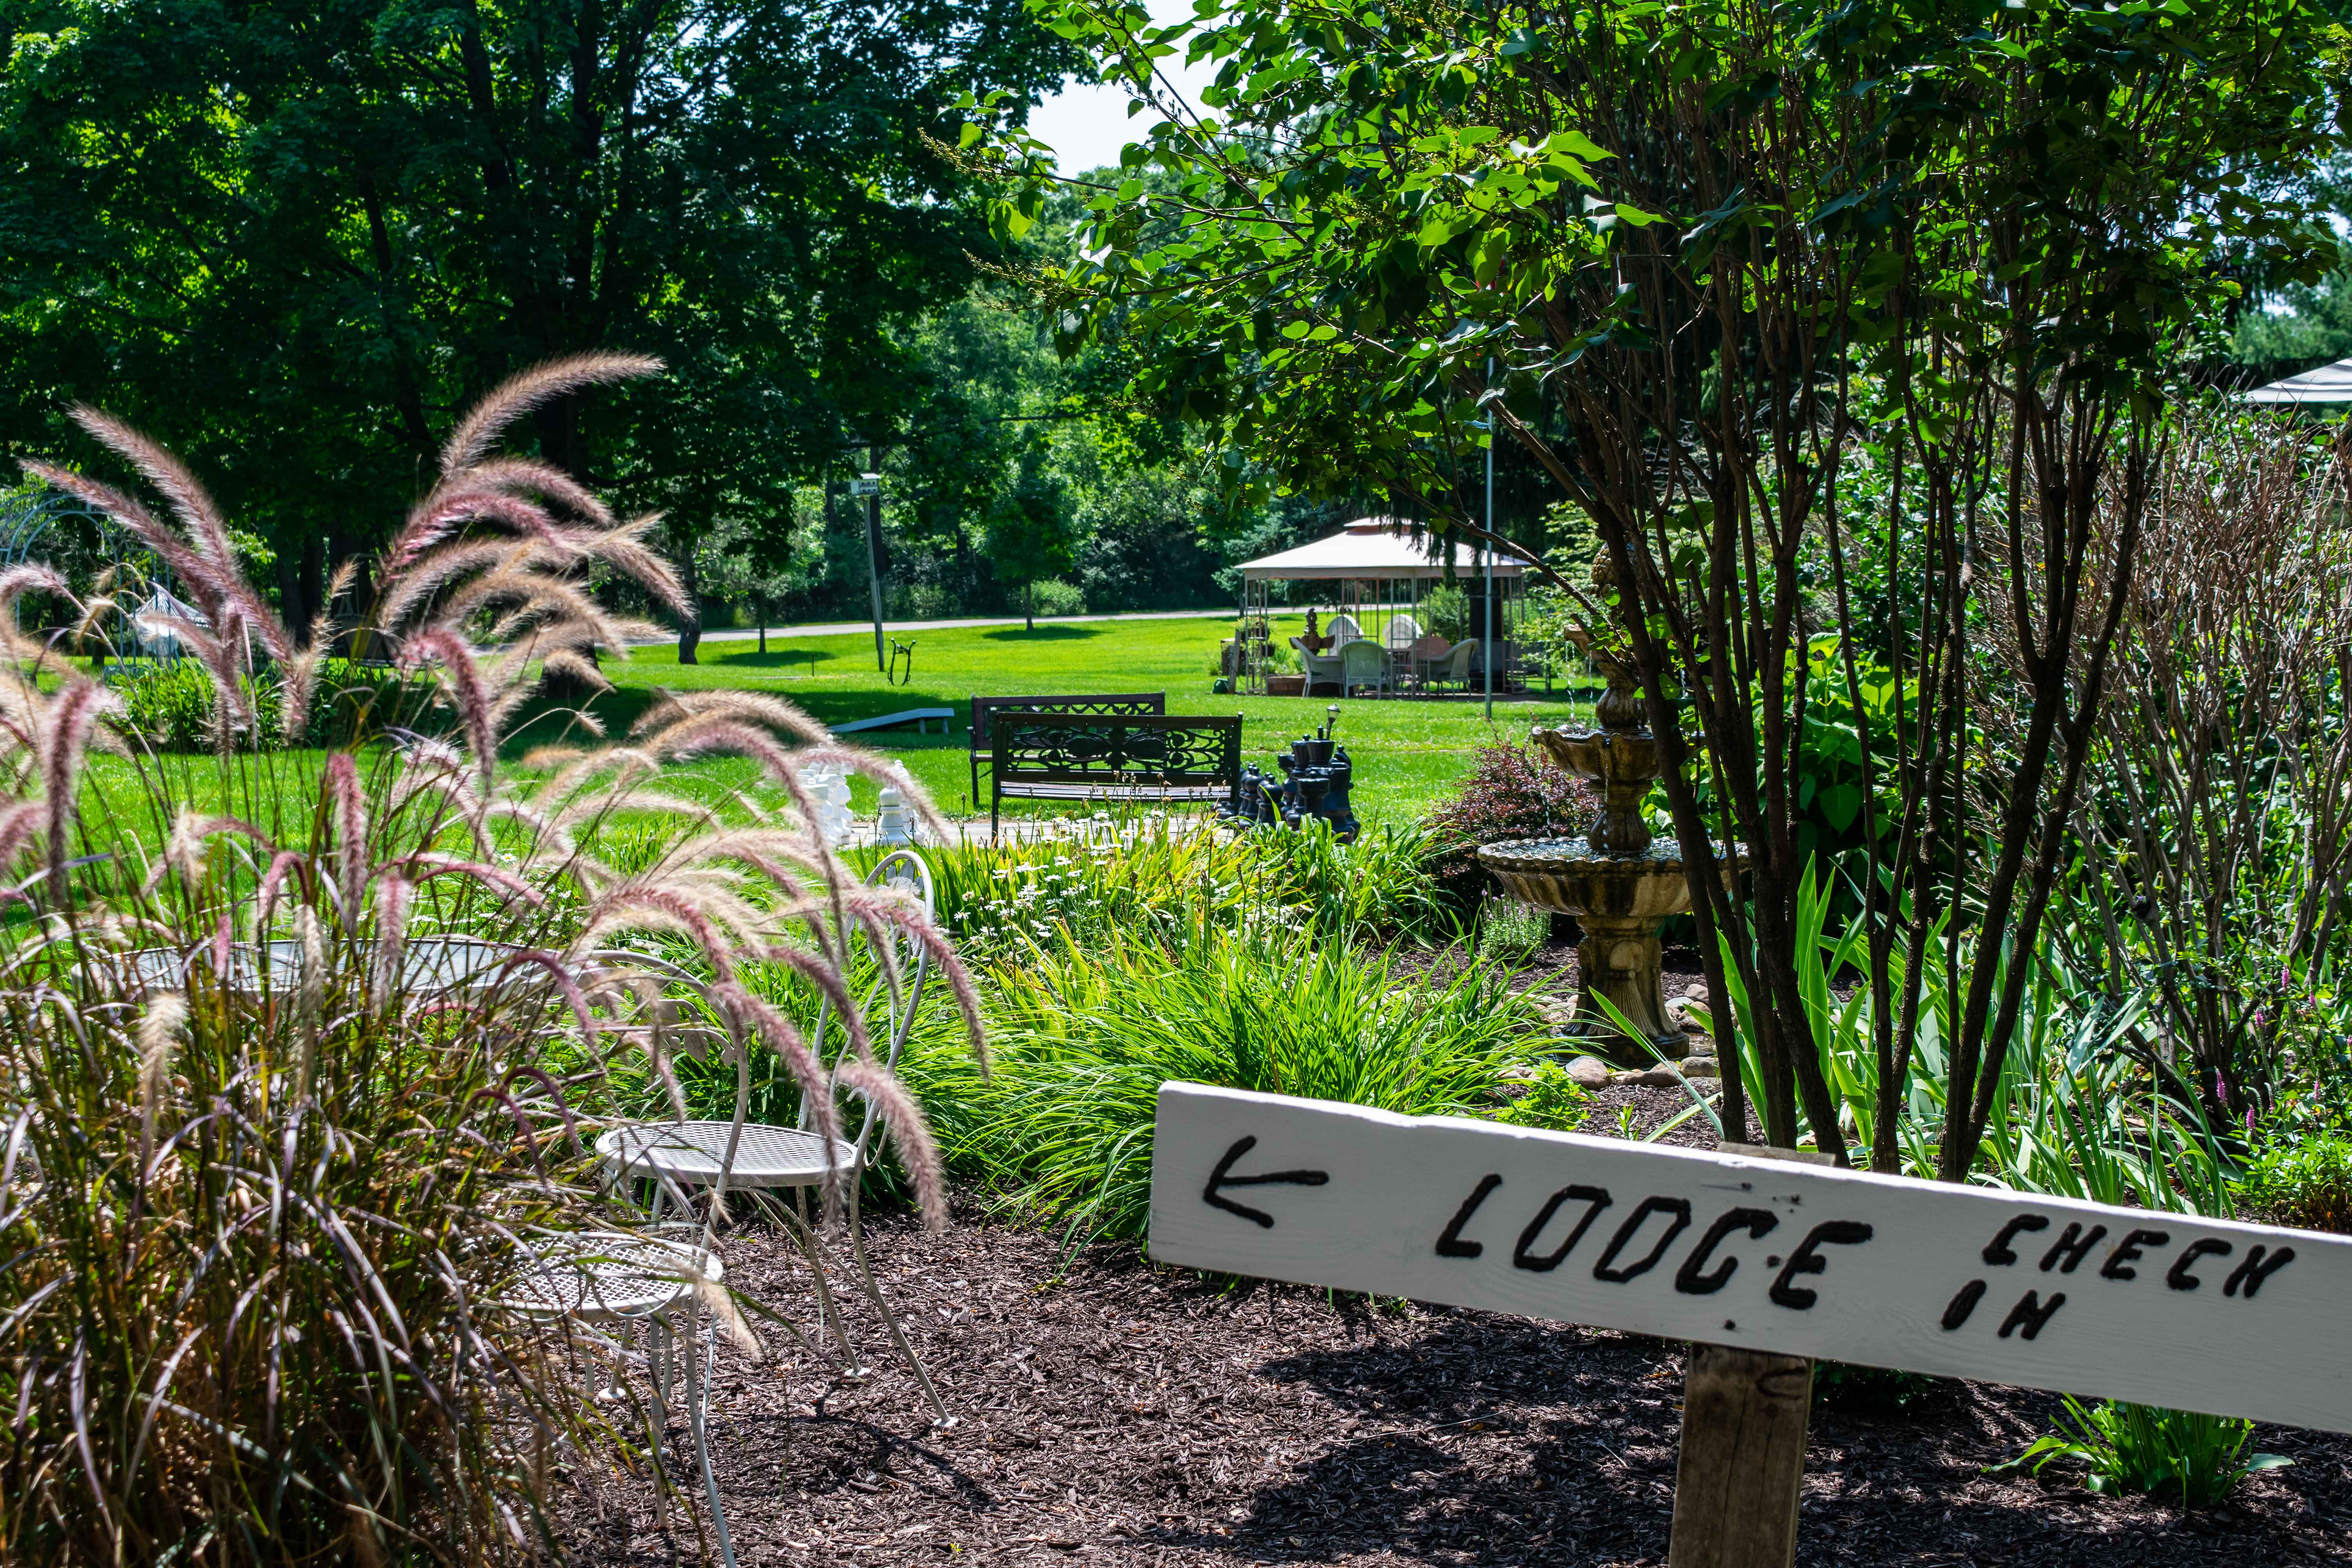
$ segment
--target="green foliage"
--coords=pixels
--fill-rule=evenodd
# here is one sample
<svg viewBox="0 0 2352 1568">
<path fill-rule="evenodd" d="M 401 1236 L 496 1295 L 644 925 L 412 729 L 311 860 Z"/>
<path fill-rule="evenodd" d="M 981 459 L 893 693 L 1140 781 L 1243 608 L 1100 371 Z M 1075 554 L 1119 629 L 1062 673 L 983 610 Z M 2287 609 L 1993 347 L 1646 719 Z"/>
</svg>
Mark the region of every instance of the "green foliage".
<svg viewBox="0 0 2352 1568">
<path fill-rule="evenodd" d="M 381 733 L 387 726 L 438 731 L 447 721 L 435 712 L 435 689 L 429 681 L 405 679 L 389 671 L 341 659 L 321 660 L 318 691 L 307 714 L 300 746 L 325 748 L 345 746 Z M 158 752 L 207 752 L 215 749 L 215 689 L 212 679 L 193 658 L 144 665 L 113 684 L 126 727 Z M 243 684 L 258 720 L 254 731 L 239 737 L 246 747 L 281 746 L 279 687 L 274 682 L 247 680 Z"/>
<path fill-rule="evenodd" d="M 1454 584 L 1442 583 L 1431 589 L 1422 603 L 1422 618 L 1425 630 L 1444 637 L 1449 644 L 1456 643 L 1468 636 L 1471 624 L 1471 605 L 1465 591 Z"/>
<path fill-rule="evenodd" d="M 1478 951 L 1484 955 L 1501 962 L 1524 961 L 1547 943 L 1552 924 L 1549 912 L 1507 897 L 1489 897 L 1480 908 L 1477 927 Z"/>
<path fill-rule="evenodd" d="M 1066 1242 L 1141 1236 L 1148 1213 L 1152 1128 L 1160 1084 L 1176 1079 L 1375 1106 L 1409 1114 L 1468 1114 L 1492 1109 L 1491 1089 L 1536 1021 L 1494 971 L 1474 964 L 1442 984 L 1410 984 L 1353 944 L 1263 926 L 1243 931 L 1198 930 L 1171 950 L 1145 935 L 1116 930 L 1098 939 L 1054 941 L 993 970 L 992 1075 L 984 1079 L 949 1037 L 925 1032 L 911 1048 L 904 1075 L 924 1102 L 952 1169 L 990 1188 L 1009 1209 L 1061 1224 Z"/>
<path fill-rule="evenodd" d="M 1815 1364 L 1812 1394 L 1816 1404 L 1859 1411 L 1906 1410 L 1917 1406 L 1953 1386 L 1946 1380 L 1920 1373 L 1823 1360 Z"/>
<path fill-rule="evenodd" d="M 929 851 L 941 925 L 980 956 L 1014 959 L 1028 950 L 1059 942 L 1101 942 L 1125 932 L 1175 944 L 1203 930 L 1244 932 L 1288 928 L 1340 939 L 1378 934 L 1434 940 L 1453 930 L 1424 866 L 1427 838 L 1420 830 L 1378 827 L 1341 845 L 1325 822 L 1235 836 L 1188 820 L 1139 814 L 1120 820 L 1101 816 L 1076 833 L 993 844 L 972 842 Z"/>
<path fill-rule="evenodd" d="M 1563 1064 L 1547 1059 L 1538 1065 L 1520 1093 L 1500 1110 L 1488 1113 L 1490 1120 L 1512 1125 L 1558 1131 L 1575 1131 L 1582 1126 L 1591 1113 L 1591 1092 L 1570 1078 Z"/>
<path fill-rule="evenodd" d="M 2151 1209 L 2228 1215 L 2227 1161 L 2192 1091 L 2153 1065 L 2132 1043 L 2144 1010 L 2137 1005 L 2117 1005 L 2053 951 L 2032 955 L 2016 1036 L 2001 1066 L 1985 1138 L 1969 1167 L 1971 1177 L 2019 1190 Z M 1797 960 L 1808 1040 L 1834 1097 L 1842 1136 L 1855 1143 L 1858 1162 L 1889 1147 L 1899 1173 L 1931 1178 L 1937 1173 L 1955 985 L 1946 968 L 1949 950 L 1940 928 L 1932 933 L 1916 1033 L 1907 1042 L 1894 1126 L 1878 1126 L 1878 1080 L 1872 987 L 1854 984 L 1842 1000 L 1831 981 L 1857 968 L 1869 929 L 1859 916 L 1832 931 L 1830 901 L 1809 874 L 1798 901 Z M 1762 1074 L 1748 997 L 1727 959 L 1731 1051 L 1747 1083 L 1757 1086 Z M 1726 1031 L 1703 1011 L 1696 1016 L 1722 1045 Z M 1900 994 L 1902 953 L 1896 950 L 1891 989 Z"/>
<path fill-rule="evenodd" d="M 2090 1406 L 2067 1394 L 2056 1422 L 2057 1433 L 2042 1436 L 2004 1468 L 2023 1467 L 2037 1474 L 2057 1459 L 2081 1461 L 2089 1467 L 2084 1484 L 2094 1492 L 2147 1494 L 2171 1499 L 2187 1509 L 2201 1509 L 2221 1502 L 2250 1474 L 2291 1465 L 2292 1461 L 2277 1455 L 2246 1452 L 2253 1434 L 2252 1422 L 2109 1401 Z"/>
<path fill-rule="evenodd" d="M 11 261 L 0 277 L 0 446 L 49 445 L 63 406 L 80 399 L 157 424 L 201 457 L 236 452 L 226 512 L 269 532 L 304 599 L 287 618 L 307 625 L 328 566 L 397 519 L 376 505 L 435 469 L 435 419 L 518 364 L 562 352 L 620 347 L 663 355 L 674 380 L 591 408 L 564 398 L 536 416 L 541 450 L 573 473 L 617 476 L 633 510 L 666 510 L 673 539 L 719 524 L 790 527 L 792 486 L 833 460 L 845 437 L 894 428 L 917 399 L 908 329 L 971 288 L 975 257 L 1001 257 L 964 198 L 954 96 L 1004 88 L 1024 103 L 1081 63 L 1011 0 L 898 0 L 860 9 L 790 0 L 585 9 L 551 0 L 492 0 L 450 9 L 365 0 L 295 15 L 175 0 L 129 8 L 10 0 L 0 5 L 0 249 Z"/>
<path fill-rule="evenodd" d="M 2275 1140 L 2251 1163 L 2239 1186 L 2240 1195 L 2252 1215 L 2271 1223 L 2342 1235 L 2352 1235 L 2352 1140 L 2335 1132 L 2319 1132 Z"/>
</svg>

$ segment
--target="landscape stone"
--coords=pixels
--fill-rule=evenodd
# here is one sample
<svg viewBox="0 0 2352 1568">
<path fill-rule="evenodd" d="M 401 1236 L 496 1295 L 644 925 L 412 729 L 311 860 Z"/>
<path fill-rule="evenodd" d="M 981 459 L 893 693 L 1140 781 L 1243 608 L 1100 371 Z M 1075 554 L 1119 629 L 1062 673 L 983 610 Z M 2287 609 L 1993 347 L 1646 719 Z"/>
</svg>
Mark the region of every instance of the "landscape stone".
<svg viewBox="0 0 2352 1568">
<path fill-rule="evenodd" d="M 1679 1065 L 1679 1070 L 1685 1078 L 1715 1078 L 1719 1076 L 1719 1068 L 1716 1058 L 1709 1056 L 1693 1056 L 1684 1058 Z"/>
<path fill-rule="evenodd" d="M 1612 1072 L 1608 1064 L 1596 1057 L 1583 1055 L 1571 1059 L 1565 1067 L 1566 1077 L 1582 1088 L 1594 1089 L 1605 1087 L 1612 1081 Z"/>
</svg>

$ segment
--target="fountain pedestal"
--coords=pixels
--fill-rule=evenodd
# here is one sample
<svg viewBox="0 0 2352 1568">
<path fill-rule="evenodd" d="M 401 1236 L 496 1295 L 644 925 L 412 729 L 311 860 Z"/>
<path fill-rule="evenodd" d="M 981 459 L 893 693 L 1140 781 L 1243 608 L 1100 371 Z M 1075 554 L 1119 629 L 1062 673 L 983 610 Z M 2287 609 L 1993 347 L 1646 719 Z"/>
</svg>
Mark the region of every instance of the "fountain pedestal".
<svg viewBox="0 0 2352 1568">
<path fill-rule="evenodd" d="M 1689 884 L 1678 846 L 1655 843 L 1641 814 L 1641 804 L 1662 770 L 1655 738 L 1643 726 L 1641 700 L 1628 672 L 1613 665 L 1596 714 L 1602 727 L 1589 731 L 1535 729 L 1530 739 L 1569 773 L 1599 782 L 1604 796 L 1598 819 L 1586 837 L 1506 841 L 1482 847 L 1477 858 L 1509 894 L 1528 903 L 1576 917 L 1585 935 L 1579 949 L 1580 999 L 1574 1033 L 1589 1040 L 1597 1053 L 1640 1066 L 1652 1065 L 1652 1051 L 1672 1058 L 1682 1055 L 1683 1035 L 1665 1016 L 1661 986 L 1662 953 L 1658 931 L 1664 918 L 1690 909 Z M 1604 997 L 1647 1042 L 1628 1040 L 1599 1000 Z"/>
</svg>

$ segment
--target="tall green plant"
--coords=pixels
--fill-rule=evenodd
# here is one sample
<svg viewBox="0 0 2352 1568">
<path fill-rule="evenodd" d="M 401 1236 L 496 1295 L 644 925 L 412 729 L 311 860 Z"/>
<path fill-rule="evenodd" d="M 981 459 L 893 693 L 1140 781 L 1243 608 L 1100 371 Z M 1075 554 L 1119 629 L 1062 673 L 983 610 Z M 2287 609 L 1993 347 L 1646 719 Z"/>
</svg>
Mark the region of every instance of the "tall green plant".
<svg viewBox="0 0 2352 1568">
<path fill-rule="evenodd" d="M 2095 1202 L 2228 1215 L 2230 1165 L 2196 1095 L 2138 1045 L 2144 1006 L 2115 1004 L 2094 977 L 2076 973 L 2053 949 L 2034 954 L 2000 953 L 1999 964 L 2021 963 L 2026 971 L 2017 1041 L 2006 1055 L 1981 1139 L 1967 1171 L 1970 1179 Z M 1923 1000 L 1904 1054 L 1906 1072 L 1896 1085 L 1881 1083 L 1874 994 L 1853 982 L 1866 961 L 1870 927 L 1858 914 L 1832 930 L 1830 900 L 1810 872 L 1799 889 L 1797 971 L 1810 1047 L 1836 1100 L 1840 1137 L 1866 1151 L 1874 1168 L 1933 1179 L 1946 1168 L 1939 1144 L 1950 1089 L 1948 1045 L 1964 989 L 1951 964 L 1958 945 L 1942 922 L 1931 928 L 1916 988 Z M 1734 981 L 1727 1014 L 1697 1016 L 1716 1035 L 1725 1058 L 1753 1083 L 1761 1075 L 1749 996 Z"/>
<path fill-rule="evenodd" d="M 1066 1241 L 1140 1236 L 1148 1214 L 1152 1129 L 1160 1085 L 1173 1079 L 1366 1105 L 1412 1114 L 1458 1114 L 1493 1108 L 1491 1090 L 1537 1022 L 1528 1004 L 1507 990 L 1499 972 L 1475 964 L 1441 984 L 1408 985 L 1386 963 L 1349 943 L 1264 926 L 1228 931 L 1205 926 L 1170 948 L 1139 934 L 1056 941 L 993 973 L 992 1077 L 983 1079 L 962 1054 L 927 1038 L 905 1072 L 930 1111 L 950 1163 L 1024 1212 L 1060 1222 Z"/>
</svg>

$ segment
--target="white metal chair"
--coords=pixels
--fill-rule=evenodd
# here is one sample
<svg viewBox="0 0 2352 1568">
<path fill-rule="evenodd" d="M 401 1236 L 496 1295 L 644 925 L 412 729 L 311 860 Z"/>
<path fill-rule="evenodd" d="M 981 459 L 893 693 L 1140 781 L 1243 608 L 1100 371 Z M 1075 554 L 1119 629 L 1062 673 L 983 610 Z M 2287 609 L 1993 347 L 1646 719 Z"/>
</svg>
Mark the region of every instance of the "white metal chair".
<svg viewBox="0 0 2352 1568">
<path fill-rule="evenodd" d="M 1410 650 L 1415 643 L 1421 639 L 1423 633 L 1415 617 L 1408 614 L 1399 614 L 1392 616 L 1385 629 L 1382 641 L 1391 654 L 1401 653 Z"/>
<path fill-rule="evenodd" d="M 721 1177 L 729 1188 L 791 1191 L 793 1202 L 786 1215 L 812 1267 L 821 1310 L 842 1352 L 849 1375 L 864 1371 L 828 1286 L 821 1225 L 809 1211 L 808 1194 L 833 1175 L 846 1184 L 847 1227 L 852 1254 L 863 1292 L 883 1321 L 942 1426 L 954 1424 L 929 1376 L 875 1280 L 863 1242 L 859 1192 L 877 1113 L 868 1105 L 854 1141 L 835 1140 L 830 1163 L 822 1135 L 809 1129 L 811 1108 L 803 1102 L 799 1127 L 791 1129 L 696 1120 L 631 1124 L 610 1129 L 598 1139 L 597 1151 L 616 1179 L 648 1179 L 655 1184 L 656 1210 L 666 1199 L 683 1203 L 688 1190 L 715 1188 Z M 877 983 L 887 999 L 885 1068 L 894 1072 L 918 1014 L 930 970 L 928 952 L 907 939 L 896 939 L 887 966 L 877 953 Z M 936 907 L 929 867 L 920 855 L 902 847 L 884 857 L 865 879 L 870 886 L 901 880 L 916 890 L 927 917 Z M 824 1049 L 832 1002 L 821 999 L 811 1042 L 820 1053 Z M 911 953 L 911 975 L 901 960 Z M 732 1163 L 724 1160 L 731 1138 Z"/>
</svg>

